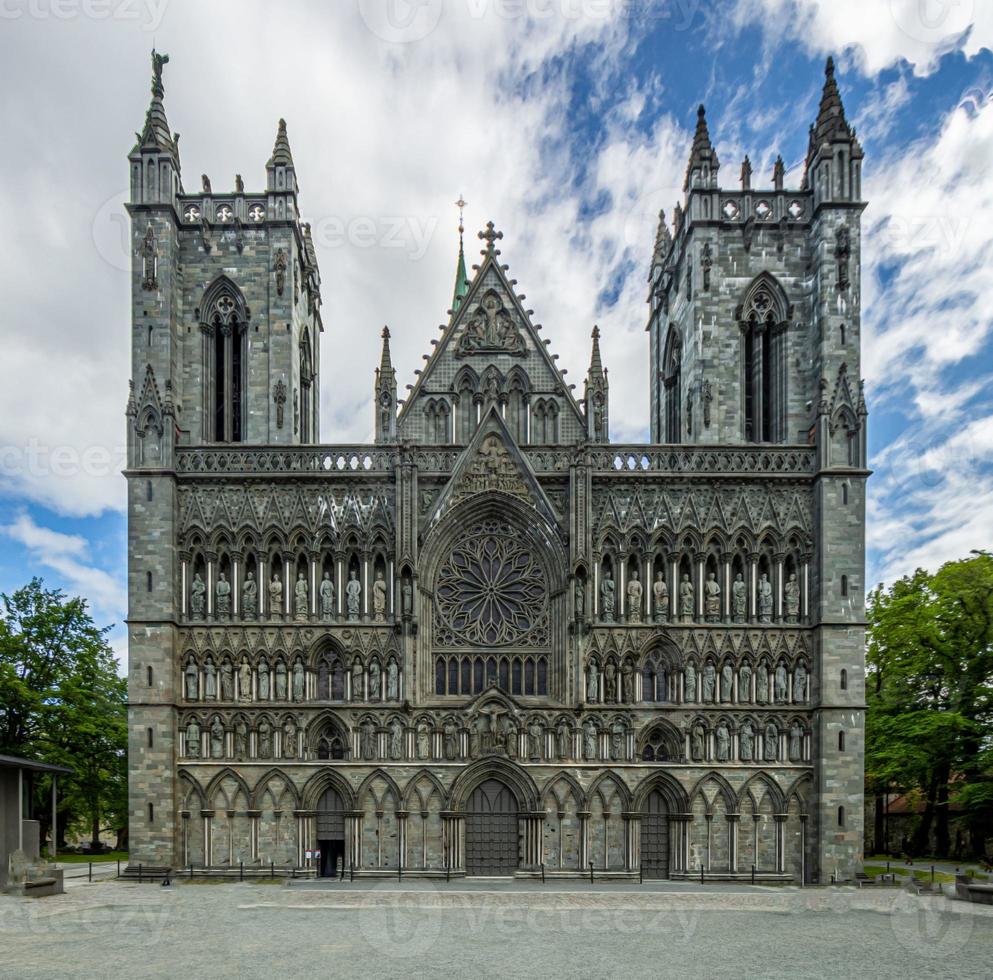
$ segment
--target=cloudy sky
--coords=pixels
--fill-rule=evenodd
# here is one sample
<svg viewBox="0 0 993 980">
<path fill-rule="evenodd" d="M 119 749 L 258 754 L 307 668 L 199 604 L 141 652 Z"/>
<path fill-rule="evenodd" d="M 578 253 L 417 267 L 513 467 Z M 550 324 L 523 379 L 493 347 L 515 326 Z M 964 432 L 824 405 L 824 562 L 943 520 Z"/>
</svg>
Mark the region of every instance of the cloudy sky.
<svg viewBox="0 0 993 980">
<path fill-rule="evenodd" d="M 390 324 L 400 385 L 410 382 L 450 302 L 457 244 L 455 199 L 466 196 L 470 256 L 478 244 L 473 233 L 491 219 L 504 231 L 503 254 L 574 383 L 582 382 L 591 329 L 599 322 L 611 383 L 614 440 L 647 440 L 645 282 L 657 211 L 677 201 L 698 102 L 705 101 L 726 184 L 734 187 L 744 153 L 767 180 L 777 152 L 788 162 L 787 184 L 796 186 L 829 52 L 836 57 L 843 98 L 865 148 L 864 373 L 870 402 L 870 581 L 886 580 L 993 544 L 993 399 L 990 395 L 993 270 L 993 4 L 980 0 L 298 0 L 280 3 L 173 0 L 1 0 L 0 5 L 0 211 L 4 220 L 0 267 L 0 590 L 9 591 L 36 575 L 86 597 L 123 651 L 125 541 L 123 450 L 129 359 L 126 157 L 149 102 L 149 49 L 168 52 L 165 103 L 171 127 L 180 132 L 185 185 L 195 189 L 203 172 L 222 190 L 241 172 L 249 189 L 261 187 L 279 116 L 287 119 L 305 214 L 314 229 L 324 283 L 322 439 L 364 441 L 372 434 L 371 386 L 381 327 Z"/>
</svg>

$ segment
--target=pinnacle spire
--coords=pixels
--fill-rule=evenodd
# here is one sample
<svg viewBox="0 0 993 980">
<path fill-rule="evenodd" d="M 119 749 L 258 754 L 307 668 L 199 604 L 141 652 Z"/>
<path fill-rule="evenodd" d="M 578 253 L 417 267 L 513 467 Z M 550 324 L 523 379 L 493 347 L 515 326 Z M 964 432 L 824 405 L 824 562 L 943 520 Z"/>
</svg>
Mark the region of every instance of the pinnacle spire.
<svg viewBox="0 0 993 980">
<path fill-rule="evenodd" d="M 277 133 L 271 158 L 268 162 L 267 167 L 283 166 L 288 167 L 294 167 L 293 160 L 288 140 L 285 119 L 281 118 L 278 123 Z"/>
<path fill-rule="evenodd" d="M 825 80 L 814 130 L 815 139 L 818 145 L 826 141 L 840 136 L 846 139 L 850 134 L 836 80 L 833 58 L 829 56 L 825 68 Z"/>
<path fill-rule="evenodd" d="M 468 290 L 469 285 L 465 263 L 463 238 L 464 232 L 464 226 L 463 217 L 464 209 L 467 203 L 461 194 L 456 204 L 459 209 L 459 247 L 452 305 L 453 314 L 458 310 Z"/>
<path fill-rule="evenodd" d="M 664 209 L 660 209 L 658 224 L 653 256 L 653 263 L 662 263 L 668 254 L 672 243 L 672 237 L 667 223 Z"/>
<path fill-rule="evenodd" d="M 598 325 L 595 325 L 592 332 L 592 346 L 591 359 L 589 371 L 590 378 L 603 379 L 605 373 L 602 362 L 599 339 L 600 339 L 600 331 Z"/>
<path fill-rule="evenodd" d="M 388 380 L 394 376 L 394 369 L 392 364 L 389 340 L 391 335 L 388 326 L 384 326 L 381 336 L 383 341 L 380 367 L 378 370 L 378 380 Z"/>
<path fill-rule="evenodd" d="M 169 153 L 178 160 L 178 148 L 176 144 L 178 139 L 171 134 L 163 103 L 164 93 L 162 74 L 164 65 L 169 62 L 169 55 L 161 54 L 153 49 L 151 55 L 152 64 L 151 101 L 146 116 L 142 132 L 137 135 L 139 148 L 154 149 Z"/>
<path fill-rule="evenodd" d="M 684 191 L 689 190 L 694 170 L 702 170 L 705 164 L 709 172 L 709 177 L 716 178 L 716 173 L 719 168 L 719 161 L 710 139 L 705 107 L 702 103 L 698 106 L 697 115 L 697 122 L 692 145 L 684 183 Z"/>
</svg>

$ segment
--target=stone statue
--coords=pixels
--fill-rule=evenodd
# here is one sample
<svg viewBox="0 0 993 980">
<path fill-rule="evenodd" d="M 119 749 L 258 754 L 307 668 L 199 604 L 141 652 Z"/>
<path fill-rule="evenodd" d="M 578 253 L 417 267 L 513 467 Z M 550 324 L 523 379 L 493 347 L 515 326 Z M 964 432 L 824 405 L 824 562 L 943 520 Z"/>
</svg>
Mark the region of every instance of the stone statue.
<svg viewBox="0 0 993 980">
<path fill-rule="evenodd" d="M 577 619 L 585 619 L 585 584 L 582 578 L 577 576 L 574 581 L 574 599 L 575 615 Z"/>
<path fill-rule="evenodd" d="M 376 756 L 375 741 L 376 735 L 374 722 L 367 720 L 362 727 L 361 739 L 363 754 L 363 758 L 367 760 L 373 760 Z"/>
<path fill-rule="evenodd" d="M 787 699 L 787 672 L 784 664 L 780 663 L 775 670 L 775 679 L 774 683 L 775 699 L 776 703 L 785 703 Z"/>
<path fill-rule="evenodd" d="M 217 618 L 226 618 L 230 616 L 231 608 L 231 585 L 227 580 L 226 573 L 221 572 L 215 587 L 215 611 Z"/>
<path fill-rule="evenodd" d="M 703 677 L 703 700 L 706 704 L 715 701 L 716 672 L 713 663 L 708 661 L 704 668 Z"/>
<path fill-rule="evenodd" d="M 187 701 L 195 701 L 198 697 L 198 670 L 194 661 L 191 657 L 187 663 L 185 670 L 185 697 Z"/>
<path fill-rule="evenodd" d="M 796 575 L 791 573 L 787 582 L 784 587 L 784 609 L 785 619 L 788 624 L 795 624 L 799 621 L 800 599 L 800 590 L 796 580 Z"/>
<path fill-rule="evenodd" d="M 409 576 L 404 576 L 401 585 L 401 596 L 402 614 L 405 616 L 411 616 L 413 607 L 413 593 L 412 582 Z"/>
<path fill-rule="evenodd" d="M 739 669 L 738 698 L 739 703 L 748 703 L 751 699 L 751 678 L 752 672 L 750 667 L 747 663 L 743 663 Z"/>
<path fill-rule="evenodd" d="M 638 570 L 635 569 L 631 571 L 630 578 L 626 588 L 627 602 L 627 607 L 626 612 L 628 621 L 634 623 L 641 622 L 642 610 L 643 588 L 639 578 Z"/>
<path fill-rule="evenodd" d="M 568 758 L 570 754 L 570 729 L 567 722 L 564 718 L 559 721 L 556 731 L 556 745 L 558 757 L 562 759 Z"/>
<path fill-rule="evenodd" d="M 528 739 L 529 757 L 532 759 L 540 759 L 542 756 L 543 727 L 539 719 L 532 719 L 528 727 Z"/>
<path fill-rule="evenodd" d="M 615 597 L 615 584 L 613 580 L 610 576 L 605 574 L 601 586 L 601 621 L 610 623 L 614 621 Z"/>
<path fill-rule="evenodd" d="M 716 759 L 720 762 L 728 762 L 730 754 L 730 733 L 726 724 L 722 721 L 718 726 L 716 732 Z"/>
<path fill-rule="evenodd" d="M 248 755 L 248 729 L 244 719 L 239 718 L 235 725 L 234 733 L 235 753 L 236 758 L 240 760 L 246 759 Z"/>
<path fill-rule="evenodd" d="M 720 622 L 721 616 L 721 589 L 714 572 L 710 572 L 705 583 L 705 618 L 708 623 L 713 623 Z"/>
<path fill-rule="evenodd" d="M 351 697 L 352 701 L 356 702 L 364 700 L 364 691 L 363 678 L 364 672 L 362 663 L 358 660 L 355 660 L 352 666 L 352 674 Z"/>
<path fill-rule="evenodd" d="M 308 586 L 305 573 L 301 571 L 298 575 L 294 590 L 294 617 L 296 621 L 305 621 L 308 619 L 309 607 L 309 599 Z"/>
<path fill-rule="evenodd" d="M 374 621 L 380 623 L 385 622 L 387 605 L 387 588 L 382 571 L 377 569 L 373 586 L 373 605 Z"/>
<path fill-rule="evenodd" d="M 742 623 L 746 622 L 747 612 L 747 587 L 741 573 L 737 573 L 732 588 L 732 616 L 735 623 Z"/>
<path fill-rule="evenodd" d="M 243 657 L 239 669 L 239 700 L 244 701 L 251 701 L 252 697 L 252 679 L 251 670 L 247 658 Z"/>
<path fill-rule="evenodd" d="M 258 729 L 258 757 L 264 759 L 271 758 L 272 752 L 272 730 L 270 725 L 265 718 L 260 723 Z"/>
<path fill-rule="evenodd" d="M 767 624 L 771 623 L 773 608 L 773 590 L 767 576 L 764 572 L 760 578 L 758 589 L 759 622 L 763 624 Z"/>
<path fill-rule="evenodd" d="M 349 580 L 346 586 L 346 595 L 347 617 L 349 621 L 354 622 L 359 620 L 362 588 L 355 569 L 351 569 L 349 575 Z"/>
<path fill-rule="evenodd" d="M 697 686 L 695 665 L 691 662 L 687 662 L 684 668 L 684 701 L 689 702 L 695 702 L 697 698 Z"/>
<path fill-rule="evenodd" d="M 721 701 L 726 703 L 732 701 L 733 671 L 730 664 L 725 663 L 721 670 L 721 679 L 720 683 Z"/>
<path fill-rule="evenodd" d="M 750 723 L 746 723 L 742 728 L 739 735 L 739 753 L 741 761 L 746 762 L 752 761 L 753 757 L 753 747 L 754 737 L 752 728 Z"/>
<path fill-rule="evenodd" d="M 221 696 L 221 700 L 230 702 L 234 700 L 234 671 L 233 666 L 230 660 L 225 658 L 221 666 L 220 676 Z"/>
<path fill-rule="evenodd" d="M 394 718 L 390 727 L 390 758 L 394 760 L 398 760 L 403 758 L 403 725 L 399 719 Z"/>
<path fill-rule="evenodd" d="M 655 582 L 653 584 L 654 614 L 654 620 L 659 623 L 665 623 L 668 619 L 669 597 L 668 587 L 665 580 L 663 572 L 660 570 L 656 572 Z"/>
<path fill-rule="evenodd" d="M 445 721 L 443 728 L 443 737 L 444 755 L 447 760 L 453 760 L 457 758 L 457 732 L 453 721 L 449 719 Z"/>
<path fill-rule="evenodd" d="M 205 692 L 205 700 L 210 701 L 216 700 L 217 693 L 216 686 L 216 670 L 212 660 L 208 655 L 204 668 L 205 682 L 204 686 Z"/>
<path fill-rule="evenodd" d="M 219 717 L 215 716 L 210 725 L 210 744 L 211 758 L 216 759 L 224 758 L 224 727 Z"/>
<path fill-rule="evenodd" d="M 270 698 L 270 671 L 268 663 L 264 656 L 259 660 L 258 671 L 258 700 L 267 702 Z"/>
<path fill-rule="evenodd" d="M 391 657 L 387 666 L 387 696 L 389 700 L 394 701 L 399 700 L 399 669 L 396 659 Z"/>
<path fill-rule="evenodd" d="M 798 762 L 802 760 L 802 742 L 803 732 L 798 722 L 794 721 L 791 726 L 789 732 L 789 755 L 791 761 Z"/>
<path fill-rule="evenodd" d="M 188 758 L 199 758 L 201 747 L 201 733 L 199 725 L 195 720 L 191 720 L 188 725 L 186 731 L 186 753 Z"/>
<path fill-rule="evenodd" d="M 508 714 L 502 721 L 503 732 L 499 737 L 499 743 L 498 747 L 502 747 L 506 752 L 509 758 L 513 759 L 517 757 L 519 750 L 519 744 L 518 729 L 516 723 L 512 717 Z"/>
<path fill-rule="evenodd" d="M 283 607 L 283 585 L 279 574 L 274 572 L 269 587 L 269 614 L 271 619 L 281 619 Z"/>
<path fill-rule="evenodd" d="M 275 699 L 281 701 L 287 700 L 287 688 L 288 682 L 286 665 L 282 659 L 279 659 L 276 664 L 275 673 Z"/>
<path fill-rule="evenodd" d="M 418 724 L 417 731 L 417 755 L 419 759 L 425 760 L 430 757 L 430 744 L 431 736 L 430 729 L 427 723 L 422 721 Z"/>
<path fill-rule="evenodd" d="M 695 591 L 688 574 L 684 573 L 679 588 L 679 606 L 681 619 L 685 622 L 692 622 L 694 615 L 694 603 Z"/>
<path fill-rule="evenodd" d="M 613 661 L 608 661 L 605 666 L 604 671 L 604 703 L 616 703 L 617 699 L 617 675 L 616 668 Z"/>
<path fill-rule="evenodd" d="M 297 751 L 297 732 L 294 720 L 290 717 L 285 720 L 283 727 L 282 752 L 283 758 L 290 759 L 296 758 Z"/>
<path fill-rule="evenodd" d="M 583 724 L 584 755 L 587 760 L 595 760 L 598 754 L 596 745 L 597 737 L 597 733 L 594 723 L 588 718 Z"/>
<path fill-rule="evenodd" d="M 595 661 L 590 660 L 587 669 L 587 686 L 586 699 L 588 703 L 596 703 L 598 699 L 598 669 Z"/>
<path fill-rule="evenodd" d="M 768 669 L 764 661 L 761 661 L 756 672 L 756 703 L 763 704 L 767 703 L 768 697 L 769 676 Z"/>
<path fill-rule="evenodd" d="M 793 703 L 805 703 L 807 700 L 807 670 L 801 662 L 797 667 L 794 674 L 793 693 Z"/>
<path fill-rule="evenodd" d="M 248 571 L 242 586 L 242 594 L 241 609 L 243 618 L 249 620 L 254 619 L 257 614 L 257 584 L 255 580 L 253 571 Z"/>
<path fill-rule="evenodd" d="M 778 731 L 776 726 L 773 722 L 769 722 L 765 731 L 764 757 L 765 761 L 776 761 L 778 753 Z"/>
<path fill-rule="evenodd" d="M 615 719 L 611 727 L 611 759 L 616 761 L 624 759 L 625 755 L 624 746 L 626 731 L 623 722 L 619 719 Z"/>
<path fill-rule="evenodd" d="M 323 578 L 319 588 L 321 611 L 321 618 L 327 620 L 334 618 L 334 604 L 335 594 L 334 585 L 329 572 L 324 572 Z"/>
<path fill-rule="evenodd" d="M 691 752 L 693 761 L 704 761 L 706 753 L 706 736 L 702 725 L 698 724 L 693 727 L 691 734 Z"/>
<path fill-rule="evenodd" d="M 294 663 L 292 671 L 293 683 L 292 681 L 293 699 L 296 702 L 301 702 L 305 700 L 305 685 L 306 678 L 304 666 L 299 656 Z"/>
<path fill-rule="evenodd" d="M 634 699 L 634 668 L 630 659 L 626 658 L 623 662 L 621 668 L 621 700 L 625 703 L 632 703 Z"/>
<path fill-rule="evenodd" d="M 190 606 L 193 619 L 203 619 L 205 614 L 205 605 L 206 587 L 199 572 L 196 572 L 191 587 L 191 591 Z"/>
<path fill-rule="evenodd" d="M 381 698 L 381 669 L 377 660 L 373 660 L 369 668 L 369 701 L 379 701 Z"/>
</svg>

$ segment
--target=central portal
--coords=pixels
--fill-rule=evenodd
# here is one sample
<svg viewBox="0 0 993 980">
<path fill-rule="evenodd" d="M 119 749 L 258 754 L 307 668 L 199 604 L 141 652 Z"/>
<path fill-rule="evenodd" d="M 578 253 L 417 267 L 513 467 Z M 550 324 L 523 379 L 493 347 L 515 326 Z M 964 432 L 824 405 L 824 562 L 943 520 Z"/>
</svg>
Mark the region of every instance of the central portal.
<svg viewBox="0 0 993 980">
<path fill-rule="evenodd" d="M 344 870 L 345 848 L 345 818 L 344 807 L 338 793 L 329 787 L 322 796 L 319 802 L 317 812 L 317 837 L 320 854 L 319 874 L 323 877 L 334 877 Z"/>
<path fill-rule="evenodd" d="M 664 797 L 655 789 L 647 799 L 647 811 L 642 820 L 641 840 L 643 871 L 645 878 L 669 878 L 669 829 L 668 810 Z"/>
<path fill-rule="evenodd" d="M 468 875 L 511 876 L 517 870 L 519 862 L 518 802 L 513 793 L 503 782 L 492 779 L 484 782 L 475 789 L 468 801 L 465 820 L 465 851 L 466 871 Z"/>
</svg>

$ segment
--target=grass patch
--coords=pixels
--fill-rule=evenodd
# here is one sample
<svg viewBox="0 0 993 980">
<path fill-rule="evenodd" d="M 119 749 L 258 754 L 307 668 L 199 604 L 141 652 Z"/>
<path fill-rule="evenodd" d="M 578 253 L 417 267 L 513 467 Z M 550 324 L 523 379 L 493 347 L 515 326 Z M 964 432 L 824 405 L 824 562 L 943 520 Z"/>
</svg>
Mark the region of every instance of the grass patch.
<svg viewBox="0 0 993 980">
<path fill-rule="evenodd" d="M 112 851 L 105 854 L 94 854 L 94 855 L 71 853 L 61 853 L 57 854 L 56 861 L 60 863 L 79 864 L 115 862 L 119 860 L 124 863 L 128 862 L 129 855 L 127 851 Z"/>
</svg>

